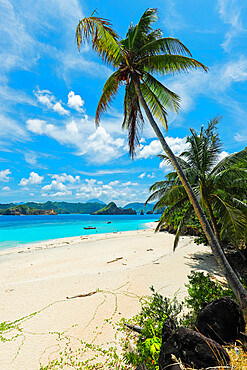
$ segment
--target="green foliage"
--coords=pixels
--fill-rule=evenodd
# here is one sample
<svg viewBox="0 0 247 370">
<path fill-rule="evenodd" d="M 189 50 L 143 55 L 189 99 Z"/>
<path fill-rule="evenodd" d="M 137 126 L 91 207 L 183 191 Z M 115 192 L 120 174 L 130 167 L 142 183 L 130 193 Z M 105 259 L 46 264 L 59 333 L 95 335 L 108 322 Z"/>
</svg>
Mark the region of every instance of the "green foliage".
<svg viewBox="0 0 247 370">
<path fill-rule="evenodd" d="M 134 317 L 129 323 L 140 326 L 144 329 L 139 336 L 131 333 L 127 336 L 127 340 L 123 341 L 124 358 L 127 364 L 131 364 L 135 366 L 141 363 L 145 362 L 149 370 L 158 370 L 158 361 L 159 353 L 162 342 L 162 329 L 164 320 L 168 317 L 173 318 L 178 324 L 178 316 L 182 309 L 182 305 L 177 301 L 176 297 L 172 300 L 156 292 L 152 286 L 151 289 L 152 295 L 144 298 L 141 301 L 142 306 L 140 314 Z M 134 352 L 129 350 L 129 342 L 130 340 L 134 341 L 136 347 Z"/>
<path fill-rule="evenodd" d="M 216 280 L 214 282 L 209 274 L 206 275 L 202 272 L 193 272 L 188 276 L 189 282 L 186 286 L 188 289 L 188 296 L 185 300 L 187 307 L 191 310 L 188 314 L 184 316 L 183 323 L 184 326 L 193 327 L 197 316 L 199 311 L 204 307 L 206 303 L 224 296 L 230 296 L 233 298 L 235 298 L 234 294 L 230 287 L 224 288 L 220 282 Z"/>
<path fill-rule="evenodd" d="M 217 130 L 217 123 L 221 119 L 217 117 L 210 121 L 207 128 L 202 127 L 199 135 L 194 129 L 190 129 L 191 135 L 187 137 L 188 147 L 177 159 L 191 186 L 199 199 L 203 209 L 213 227 L 215 235 L 221 245 L 229 243 L 237 247 L 246 240 L 247 218 L 247 206 L 246 202 L 247 184 L 247 148 L 238 153 L 235 153 L 219 161 L 219 157 L 222 147 Z M 177 231 L 174 245 L 174 249 L 185 226 L 195 222 L 197 227 L 201 230 L 193 208 L 184 188 L 176 172 L 172 172 L 167 174 L 164 181 L 160 181 L 151 186 L 150 190 L 152 193 L 146 202 L 156 200 L 157 202 L 154 208 L 166 207 L 157 228 L 160 228 L 164 223 L 172 224 Z M 171 160 L 164 154 L 158 156 L 169 165 L 172 165 Z M 199 242 L 206 242 L 206 238 L 200 238 Z"/>
</svg>

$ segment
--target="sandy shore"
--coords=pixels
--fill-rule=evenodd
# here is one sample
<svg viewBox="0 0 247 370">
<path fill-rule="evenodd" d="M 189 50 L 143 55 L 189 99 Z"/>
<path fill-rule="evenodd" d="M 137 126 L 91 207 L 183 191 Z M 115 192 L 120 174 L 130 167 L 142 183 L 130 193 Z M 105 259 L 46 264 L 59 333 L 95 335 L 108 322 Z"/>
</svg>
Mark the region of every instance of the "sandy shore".
<svg viewBox="0 0 247 370">
<path fill-rule="evenodd" d="M 194 245 L 192 237 L 182 237 L 176 253 L 172 252 L 173 235 L 162 233 L 155 233 L 151 230 L 144 230 L 59 239 L 17 249 L 6 250 L 0 253 L 0 266 L 1 270 L 0 285 L 0 323 L 5 321 L 12 322 L 21 318 L 17 323 L 19 330 L 13 329 L 3 335 L 11 341 L 0 342 L 0 370 L 35 370 L 40 368 L 40 362 L 44 365 L 51 359 L 56 358 L 65 341 L 71 340 L 71 347 L 79 345 L 76 338 L 101 344 L 114 340 L 114 333 L 104 319 L 113 317 L 113 321 L 117 321 L 123 317 L 129 318 L 138 312 L 140 308 L 138 297 L 150 293 L 149 287 L 152 285 L 164 295 L 171 298 L 177 291 L 178 298 L 182 300 L 186 291 L 184 285 L 191 270 L 198 269 L 217 274 L 218 269 L 208 247 Z M 97 291 L 97 294 L 70 299 L 65 298 Z M 97 326 L 100 333 L 95 341 L 94 331 Z M 36 311 L 35 316 L 28 316 Z M 60 337 L 58 333 L 64 332 Z"/>
</svg>

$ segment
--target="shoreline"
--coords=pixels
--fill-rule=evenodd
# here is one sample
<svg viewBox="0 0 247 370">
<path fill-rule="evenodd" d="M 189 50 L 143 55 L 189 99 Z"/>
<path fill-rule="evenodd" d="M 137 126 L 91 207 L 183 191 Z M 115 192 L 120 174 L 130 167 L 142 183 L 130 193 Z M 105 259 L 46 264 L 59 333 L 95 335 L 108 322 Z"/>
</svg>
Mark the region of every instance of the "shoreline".
<svg viewBox="0 0 247 370">
<path fill-rule="evenodd" d="M 3 298 L 0 302 L 0 322 L 18 322 L 21 330 L 12 332 L 19 335 L 15 340 L 8 341 L 0 344 L 1 369 L 12 369 L 39 370 L 39 363 L 46 365 L 49 360 L 57 357 L 67 338 L 71 341 L 71 346 L 76 349 L 81 343 L 74 338 L 90 342 L 97 327 L 101 329 L 95 344 L 103 345 L 107 342 L 115 343 L 114 331 L 104 320 L 109 318 L 116 323 L 123 317 L 130 318 L 140 311 L 139 297 L 150 294 L 151 285 L 163 295 L 172 298 L 176 293 L 179 300 L 183 300 L 186 293 L 185 283 L 190 272 L 197 269 L 217 275 L 219 270 L 209 248 L 201 245 L 197 246 L 191 237 L 182 237 L 175 254 L 172 250 L 174 235 L 163 232 L 156 233 L 151 229 L 113 233 L 109 233 L 61 239 L 56 239 L 48 243 L 39 243 L 22 251 L 0 254 L 1 275 L 0 280 L 0 293 Z M 59 342 L 57 336 L 58 332 L 65 332 Z M 84 296 L 91 292 L 97 292 L 96 295 Z M 77 297 L 72 300 L 65 297 Z M 37 314 L 29 316 L 36 311 Z"/>
<path fill-rule="evenodd" d="M 138 229 L 126 231 L 115 231 L 102 233 L 88 234 L 76 236 L 71 236 L 44 240 L 35 242 L 24 243 L 18 246 L 4 248 L 0 250 L 0 257 L 4 255 L 9 255 L 17 253 L 27 253 L 39 249 L 57 248 L 65 245 L 69 243 L 76 244 L 74 243 L 79 243 L 84 240 L 97 240 L 101 238 L 105 239 L 106 236 L 111 235 L 117 235 L 131 233 L 137 231 L 154 230 L 155 222 L 147 222 L 149 223 L 144 223 L 147 227 L 144 229 Z"/>
</svg>

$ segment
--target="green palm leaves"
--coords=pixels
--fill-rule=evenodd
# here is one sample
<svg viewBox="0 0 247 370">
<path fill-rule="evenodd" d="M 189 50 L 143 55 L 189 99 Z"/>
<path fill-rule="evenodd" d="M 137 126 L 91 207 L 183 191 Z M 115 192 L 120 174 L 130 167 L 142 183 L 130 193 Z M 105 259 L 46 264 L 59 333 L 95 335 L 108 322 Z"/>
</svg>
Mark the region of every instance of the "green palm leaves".
<svg viewBox="0 0 247 370">
<path fill-rule="evenodd" d="M 221 143 L 215 127 L 221 118 L 217 117 L 210 121 L 206 129 L 202 126 L 199 135 L 191 128 L 191 135 L 187 137 L 187 142 L 190 147 L 177 158 L 190 184 L 200 200 L 203 207 L 210 220 L 216 236 L 219 242 L 229 241 L 236 246 L 246 238 L 247 220 L 247 206 L 246 202 L 247 182 L 247 149 L 229 156 L 217 163 L 221 149 Z M 177 246 L 178 239 L 183 227 L 194 212 L 187 195 L 175 171 L 166 175 L 166 181 L 156 183 L 149 189 L 153 192 L 147 201 L 159 200 L 156 204 L 155 209 L 162 207 L 166 207 L 163 215 L 158 225 L 158 228 L 177 213 L 181 214 L 181 219 L 177 229 L 174 248 Z M 167 161 L 171 164 L 168 157 L 160 154 L 160 158 Z"/>
<path fill-rule="evenodd" d="M 157 20 L 157 9 L 150 8 L 145 11 L 137 25 L 131 24 L 124 39 L 121 40 L 108 20 L 95 16 L 95 12 L 88 18 L 82 19 L 79 23 L 76 30 L 77 44 L 79 49 L 83 42 L 91 41 L 93 48 L 105 63 L 106 63 L 117 70 L 109 77 L 104 86 L 102 95 L 97 108 L 95 120 L 97 125 L 102 115 L 109 107 L 116 95 L 118 90 L 121 85 L 126 85 L 124 103 L 124 116 L 123 127 L 128 130 L 130 155 L 134 157 L 135 147 L 138 143 L 139 133 L 143 123 L 143 119 L 134 81 L 137 82 L 141 92 L 148 106 L 154 117 L 158 119 L 164 126 L 167 130 L 167 110 L 177 112 L 179 108 L 180 99 L 178 95 L 168 89 L 151 74 L 158 74 L 183 72 L 187 72 L 192 68 L 200 68 L 207 72 L 207 68 L 203 64 L 192 58 L 189 50 L 177 39 L 168 37 L 164 38 L 160 29 L 153 29 L 152 26 Z"/>
</svg>

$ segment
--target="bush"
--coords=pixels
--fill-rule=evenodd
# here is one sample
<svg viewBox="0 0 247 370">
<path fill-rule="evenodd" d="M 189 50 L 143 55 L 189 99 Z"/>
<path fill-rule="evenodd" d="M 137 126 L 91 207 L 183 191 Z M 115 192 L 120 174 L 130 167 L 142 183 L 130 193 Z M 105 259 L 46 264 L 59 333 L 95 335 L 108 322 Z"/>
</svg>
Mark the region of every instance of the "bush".
<svg viewBox="0 0 247 370">
<path fill-rule="evenodd" d="M 202 272 L 192 272 L 188 277 L 190 283 L 185 285 L 188 289 L 188 294 L 189 296 L 184 299 L 190 311 L 187 315 L 184 315 L 183 321 L 183 325 L 187 327 L 193 327 L 197 316 L 199 311 L 204 307 L 206 303 L 224 296 L 230 296 L 235 299 L 233 292 L 230 288 L 223 288 L 222 284 L 218 281 L 213 281 L 209 273 L 206 275 Z"/>
<path fill-rule="evenodd" d="M 158 360 L 160 349 L 162 342 L 162 329 L 164 320 L 169 316 L 173 318 L 175 322 L 179 323 L 177 317 L 182 309 L 182 305 L 177 301 L 176 297 L 172 300 L 156 292 L 152 286 L 151 289 L 152 295 L 141 300 L 141 304 L 142 306 L 140 314 L 134 317 L 129 323 L 140 326 L 144 329 L 139 336 L 133 333 L 129 334 L 125 341 L 123 346 L 124 354 L 124 360 L 129 364 L 136 366 L 139 364 L 144 362 L 149 370 L 158 370 Z M 135 351 L 129 351 L 128 346 L 131 339 L 135 342 Z"/>
</svg>

